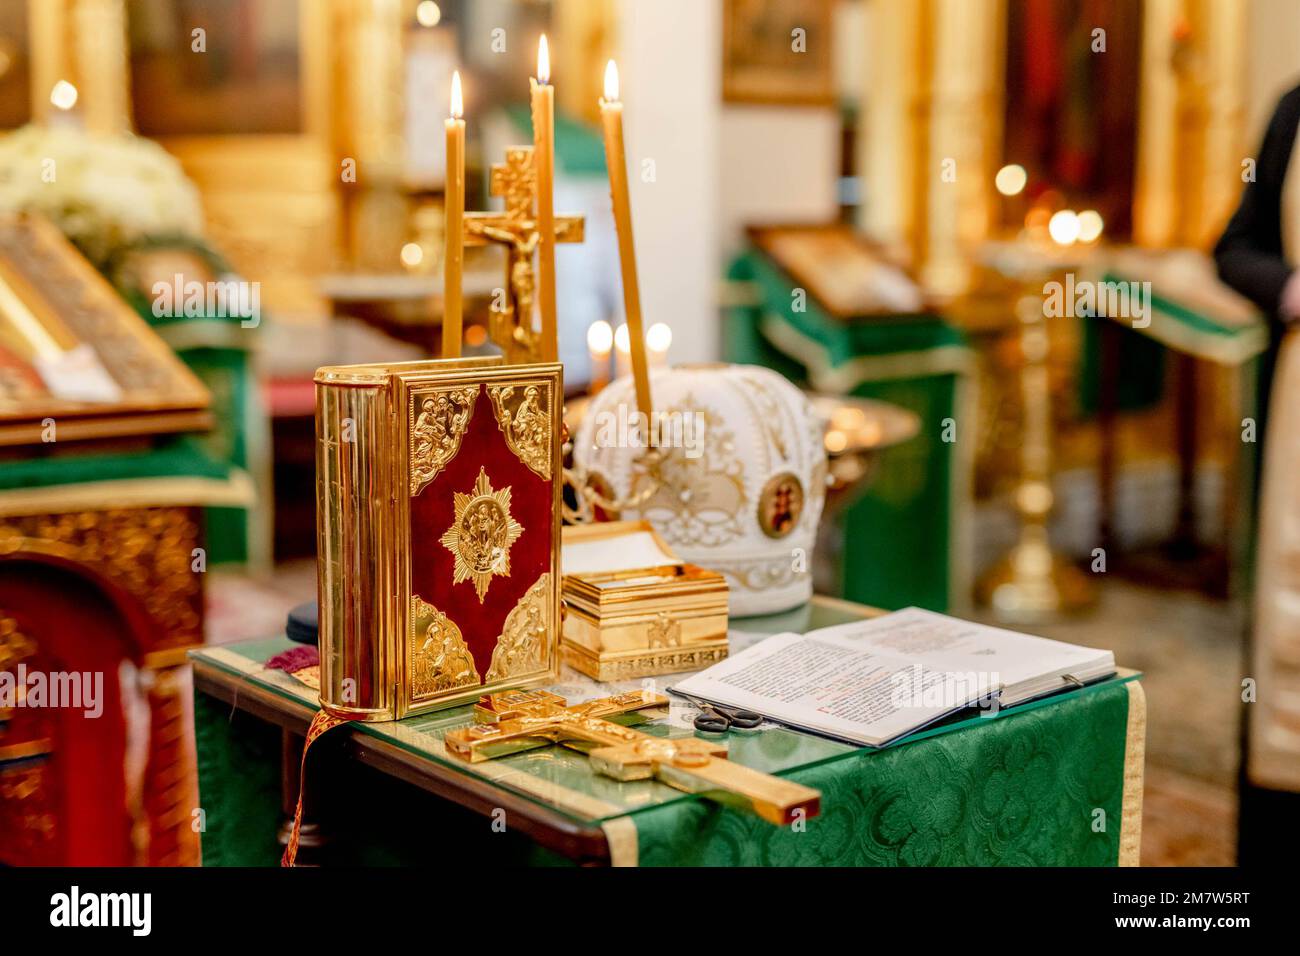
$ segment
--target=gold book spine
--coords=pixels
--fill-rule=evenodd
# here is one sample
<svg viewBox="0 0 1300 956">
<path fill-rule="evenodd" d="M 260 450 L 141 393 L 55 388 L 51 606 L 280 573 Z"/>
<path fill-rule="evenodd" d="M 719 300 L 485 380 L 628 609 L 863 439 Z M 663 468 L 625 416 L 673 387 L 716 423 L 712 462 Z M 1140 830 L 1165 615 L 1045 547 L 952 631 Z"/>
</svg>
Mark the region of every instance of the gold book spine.
<svg viewBox="0 0 1300 956">
<path fill-rule="evenodd" d="M 387 376 L 343 378 L 320 374 L 316 382 L 318 575 L 321 705 L 331 713 L 361 720 L 386 720 L 395 717 L 395 665 L 390 642 L 379 638 L 399 631 L 394 540 L 396 532 L 396 504 L 391 489 L 396 444 L 390 435 L 392 388 Z"/>
</svg>

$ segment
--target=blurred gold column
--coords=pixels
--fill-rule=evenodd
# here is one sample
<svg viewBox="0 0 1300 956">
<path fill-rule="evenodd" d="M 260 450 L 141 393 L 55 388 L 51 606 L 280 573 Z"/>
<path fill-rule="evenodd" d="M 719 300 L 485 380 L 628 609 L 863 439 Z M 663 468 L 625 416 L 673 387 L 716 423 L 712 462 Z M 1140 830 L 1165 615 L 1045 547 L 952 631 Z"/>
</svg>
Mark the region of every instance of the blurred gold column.
<svg viewBox="0 0 1300 956">
<path fill-rule="evenodd" d="M 1002 152 L 1004 93 L 1005 6 L 1002 0 L 931 0 L 935 7 L 933 15 L 934 70 L 929 108 L 931 129 L 927 172 L 932 182 L 926 224 L 928 239 L 922 277 L 926 287 L 942 296 L 958 296 L 970 286 L 974 247 L 988 238 L 994 210 L 993 183 Z"/>
<path fill-rule="evenodd" d="M 1005 17 L 1005 0 L 873 0 L 867 20 L 870 69 L 859 138 L 866 197 L 861 226 L 918 269 L 930 290 L 941 295 L 957 295 L 969 285 L 973 247 L 988 237 L 993 206 L 992 181 L 1001 154 Z"/>
<path fill-rule="evenodd" d="M 28 0 L 32 53 L 32 114 L 38 121 L 45 122 L 53 108 L 49 100 L 51 88 L 61 79 L 71 82 L 78 90 L 78 109 L 88 129 L 94 132 L 107 133 L 129 130 L 132 124 L 129 95 L 129 76 L 125 0 Z"/>
<path fill-rule="evenodd" d="M 1230 213 L 1240 192 L 1246 105 L 1247 5 L 1236 0 L 1146 0 L 1144 11 L 1133 238 L 1140 244 L 1161 247 L 1184 245 L 1207 248 Z"/>
<path fill-rule="evenodd" d="M 345 193 L 348 223 L 348 239 L 355 267 L 378 271 L 400 270 L 400 251 L 407 234 L 408 211 L 402 185 L 405 150 L 403 133 L 404 89 L 403 6 L 400 0 L 345 0 L 346 28 L 343 102 L 348 106 L 337 138 L 344 155 L 356 160 L 357 184 Z M 430 122 L 440 123 L 445 111 L 444 104 L 412 104 L 428 114 Z"/>
<path fill-rule="evenodd" d="M 603 94 L 604 67 L 608 60 L 616 57 L 617 17 L 613 0 L 552 0 L 552 27 L 548 37 L 553 53 L 553 62 L 556 66 L 556 89 L 557 105 L 562 113 L 583 118 L 594 125 L 600 122 L 599 100 Z"/>
<path fill-rule="evenodd" d="M 918 262 L 924 255 L 924 232 L 920 227 L 927 177 L 923 159 L 927 152 L 928 128 L 923 119 L 928 110 L 930 47 L 927 41 L 930 6 L 928 0 L 872 0 L 867 21 L 868 73 L 858 133 L 860 164 L 859 176 L 866 187 L 860 226 L 897 256 L 909 262 Z"/>
</svg>

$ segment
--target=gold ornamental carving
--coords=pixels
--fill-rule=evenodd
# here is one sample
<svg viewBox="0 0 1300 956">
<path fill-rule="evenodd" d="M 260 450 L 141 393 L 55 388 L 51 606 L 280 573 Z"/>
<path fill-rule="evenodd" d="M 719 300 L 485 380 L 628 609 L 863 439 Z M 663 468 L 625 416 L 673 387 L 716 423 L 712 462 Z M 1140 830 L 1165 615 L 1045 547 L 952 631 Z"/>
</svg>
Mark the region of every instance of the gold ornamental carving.
<svg viewBox="0 0 1300 956">
<path fill-rule="evenodd" d="M 44 761 L 32 762 L 17 762 L 0 770 L 0 832 L 6 832 L 6 850 L 17 854 L 18 859 L 56 862 L 51 855 L 56 833 L 57 820 L 51 811 L 52 801 L 47 774 L 48 764 Z"/>
<path fill-rule="evenodd" d="M 510 576 L 510 549 L 525 529 L 510 515 L 511 487 L 494 490 L 483 466 L 481 467 L 472 493 L 455 492 L 453 498 L 455 517 L 453 524 L 440 538 L 440 543 L 452 553 L 455 559 L 453 585 L 472 579 L 481 605 L 495 575 Z"/>
<path fill-rule="evenodd" d="M 0 832 L 6 833 L 5 851 L 17 854 L 4 862 L 14 860 L 56 862 L 48 857 L 55 835 L 56 819 L 52 813 L 47 774 L 50 741 L 46 739 L 20 742 L 7 748 L 3 742 L 5 721 L 12 716 L 11 712 L 0 711 Z M 0 623 L 11 638 L 16 635 L 23 648 L 32 643 L 18 632 L 12 619 L 0 617 Z M 34 644 L 30 648 L 14 651 L 21 655 L 12 659 L 8 667 L 34 651 Z"/>
<path fill-rule="evenodd" d="M 649 638 L 649 647 L 674 647 L 680 645 L 681 633 L 681 624 L 666 612 L 661 611 L 649 626 L 648 634 Z"/>
<path fill-rule="evenodd" d="M 20 629 L 17 620 L 0 612 L 0 672 L 12 671 L 18 663 L 32 657 L 36 650 L 35 642 Z M 6 709 L 0 701 L 0 740 L 2 740 L 5 722 L 12 718 L 12 709 Z M 14 703 L 19 703 L 25 695 L 26 687 L 17 683 Z"/>
<path fill-rule="evenodd" d="M 92 569 L 134 597 L 158 624 L 156 644 L 145 651 L 187 646 L 202 642 L 202 576 L 191 569 L 199 534 L 196 510 L 184 507 L 156 507 L 0 517 L 0 554 L 32 553 L 59 557 Z"/>
<path fill-rule="evenodd" d="M 0 613 L 0 671 L 10 670 L 19 662 L 32 656 L 36 649 L 35 642 L 19 629 L 18 622 L 13 618 Z"/>
<path fill-rule="evenodd" d="M 549 386 L 542 384 L 528 384 L 523 386 L 511 385 L 489 386 L 489 392 L 498 424 L 511 451 L 529 468 L 544 479 L 551 479 L 551 440 L 552 424 Z"/>
<path fill-rule="evenodd" d="M 478 685 L 481 681 L 470 652 L 457 625 L 436 607 L 413 595 L 411 599 L 411 662 L 410 691 L 415 699 L 463 686 Z"/>
<path fill-rule="evenodd" d="M 607 659 L 567 642 L 561 648 L 566 663 L 601 682 L 609 682 L 696 670 L 713 665 L 728 657 L 728 647 L 693 648 L 688 645 L 674 650 L 651 650 L 628 657 Z"/>
<path fill-rule="evenodd" d="M 544 652 L 550 627 L 550 572 L 541 575 L 506 618 L 503 630 L 494 649 L 491 663 L 486 682 L 491 683 L 533 673 L 545 668 Z"/>
<path fill-rule="evenodd" d="M 472 385 L 420 392 L 413 396 L 411 408 L 410 443 L 410 493 L 413 497 L 444 468 L 458 452 L 470 419 L 478 393 L 478 385 Z"/>
</svg>

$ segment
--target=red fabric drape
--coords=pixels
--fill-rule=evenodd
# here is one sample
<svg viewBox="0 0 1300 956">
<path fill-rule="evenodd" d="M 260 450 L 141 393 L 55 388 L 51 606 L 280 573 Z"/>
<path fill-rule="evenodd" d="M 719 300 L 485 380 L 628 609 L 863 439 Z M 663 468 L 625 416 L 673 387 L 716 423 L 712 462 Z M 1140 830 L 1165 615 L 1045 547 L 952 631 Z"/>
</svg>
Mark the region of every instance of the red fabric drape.
<svg viewBox="0 0 1300 956">
<path fill-rule="evenodd" d="M 134 862 L 131 838 L 131 820 L 126 801 L 125 753 L 126 731 L 119 679 L 121 662 L 131 657 L 132 635 L 120 611 L 95 585 L 69 572 L 28 562 L 0 562 L 0 609 L 18 621 L 20 627 L 37 645 L 36 655 L 26 661 L 28 671 L 102 673 L 101 713 L 97 718 L 87 717 L 82 709 L 17 710 L 5 740 L 20 731 L 18 721 L 41 721 L 52 745 L 47 782 L 49 809 L 55 818 L 54 863 L 78 866 L 130 865 Z M 0 859 L 12 865 L 38 861 L 6 860 L 0 838 Z"/>
</svg>

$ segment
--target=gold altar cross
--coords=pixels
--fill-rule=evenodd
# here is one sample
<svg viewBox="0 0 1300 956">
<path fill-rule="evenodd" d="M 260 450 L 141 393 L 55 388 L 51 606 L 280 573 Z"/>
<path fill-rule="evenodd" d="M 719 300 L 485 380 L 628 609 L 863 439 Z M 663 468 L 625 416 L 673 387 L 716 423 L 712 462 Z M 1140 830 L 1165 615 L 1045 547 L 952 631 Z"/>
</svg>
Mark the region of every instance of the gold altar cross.
<svg viewBox="0 0 1300 956">
<path fill-rule="evenodd" d="M 448 732 L 443 740 L 449 752 L 469 763 L 556 743 L 586 752 L 597 771 L 623 781 L 655 778 L 685 792 L 702 794 L 721 802 L 741 804 L 772 824 L 782 825 L 819 814 L 820 792 L 728 761 L 726 745 L 693 737 L 672 739 L 652 736 L 608 719 L 669 703 L 665 696 L 648 691 L 633 691 L 568 707 L 564 698 L 547 691 L 517 691 L 484 695 L 475 709 L 476 725 Z"/>
<path fill-rule="evenodd" d="M 467 247 L 498 243 L 507 249 L 505 301 L 493 303 L 489 319 L 489 336 L 503 351 L 509 364 L 535 363 L 542 360 L 539 336 L 532 326 L 536 287 L 533 259 L 540 237 L 535 216 L 536 172 L 532 146 L 507 147 L 505 163 L 492 164 L 488 192 L 505 200 L 505 209 L 500 212 L 468 212 L 464 218 L 464 242 Z M 582 242 L 584 238 L 584 217 L 556 215 L 555 220 L 556 243 Z"/>
</svg>

